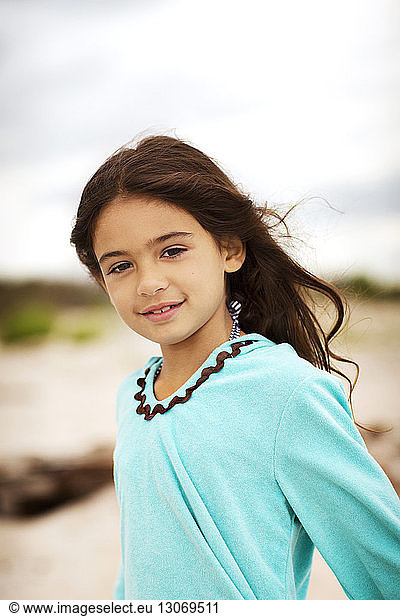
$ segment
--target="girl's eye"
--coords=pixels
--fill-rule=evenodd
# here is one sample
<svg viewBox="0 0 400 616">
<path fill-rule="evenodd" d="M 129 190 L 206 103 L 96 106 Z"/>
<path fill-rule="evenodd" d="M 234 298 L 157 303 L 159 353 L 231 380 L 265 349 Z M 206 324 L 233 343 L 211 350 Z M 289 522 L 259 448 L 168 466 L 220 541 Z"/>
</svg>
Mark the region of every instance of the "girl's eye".
<svg viewBox="0 0 400 616">
<path fill-rule="evenodd" d="M 175 250 L 180 251 L 176 254 L 171 256 L 166 258 L 175 258 L 181 254 L 181 253 L 186 251 L 186 249 L 181 248 L 177 247 L 173 247 L 173 248 L 166 249 L 163 254 L 166 252 L 174 251 Z"/>
<path fill-rule="evenodd" d="M 122 262 L 124 263 L 119 264 L 110 270 L 109 274 L 117 274 L 122 273 L 122 272 L 127 270 L 129 268 L 123 268 L 124 264 L 128 266 L 131 265 L 127 262 Z M 187 250 L 187 249 L 177 247 L 173 247 L 173 248 L 166 249 L 163 253 L 164 254 L 171 251 L 178 251 L 177 253 L 171 256 L 167 256 L 168 259 L 173 259 L 179 257 L 179 255 Z"/>
<path fill-rule="evenodd" d="M 126 268 L 125 268 L 121 270 L 118 268 L 120 268 L 124 265 L 128 265 L 130 264 L 125 262 L 118 265 L 111 269 L 108 275 L 116 273 L 115 274 L 123 273 L 121 272 L 126 271 Z"/>
</svg>

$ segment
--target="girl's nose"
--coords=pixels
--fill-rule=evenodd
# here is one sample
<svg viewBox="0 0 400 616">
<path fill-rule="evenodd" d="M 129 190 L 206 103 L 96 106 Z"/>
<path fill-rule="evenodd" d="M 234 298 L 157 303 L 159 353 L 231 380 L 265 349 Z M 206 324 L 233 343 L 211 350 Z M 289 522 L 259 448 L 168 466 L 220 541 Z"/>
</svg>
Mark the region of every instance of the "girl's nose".
<svg viewBox="0 0 400 616">
<path fill-rule="evenodd" d="M 137 288 L 137 295 L 154 295 L 158 291 L 168 288 L 168 282 L 165 280 L 160 280 L 160 278 L 150 274 L 146 274 L 138 281 Z"/>
</svg>

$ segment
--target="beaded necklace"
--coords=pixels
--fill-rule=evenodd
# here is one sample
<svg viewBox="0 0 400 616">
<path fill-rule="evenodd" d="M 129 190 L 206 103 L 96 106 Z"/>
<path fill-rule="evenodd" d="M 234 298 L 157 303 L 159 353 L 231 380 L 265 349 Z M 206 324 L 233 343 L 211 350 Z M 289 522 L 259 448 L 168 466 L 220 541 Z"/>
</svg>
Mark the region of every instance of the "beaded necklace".
<svg viewBox="0 0 400 616">
<path fill-rule="evenodd" d="M 190 399 L 193 391 L 209 378 L 210 374 L 220 371 L 224 366 L 225 358 L 234 357 L 239 354 L 242 346 L 246 346 L 256 341 L 254 340 L 247 340 L 231 344 L 232 352 L 222 351 L 216 356 L 216 365 L 207 367 L 203 369 L 200 376 L 195 385 L 187 388 L 184 396 L 174 396 L 166 408 L 162 403 L 155 404 L 152 412 L 149 404 L 145 404 L 146 396 L 143 392 L 146 384 L 146 378 L 151 366 L 146 369 L 144 376 L 137 380 L 137 385 L 141 387 L 141 390 L 135 394 L 134 399 L 140 402 L 136 410 L 136 414 L 143 414 L 145 420 L 150 420 L 158 413 L 163 414 L 179 403 L 183 403 Z M 233 325 L 229 340 L 230 341 L 240 337 L 240 328 L 238 318 L 241 308 L 240 302 L 234 300 L 229 303 L 229 312 L 233 321 Z M 154 383 L 161 370 L 162 365 L 162 361 L 154 374 Z"/>
</svg>

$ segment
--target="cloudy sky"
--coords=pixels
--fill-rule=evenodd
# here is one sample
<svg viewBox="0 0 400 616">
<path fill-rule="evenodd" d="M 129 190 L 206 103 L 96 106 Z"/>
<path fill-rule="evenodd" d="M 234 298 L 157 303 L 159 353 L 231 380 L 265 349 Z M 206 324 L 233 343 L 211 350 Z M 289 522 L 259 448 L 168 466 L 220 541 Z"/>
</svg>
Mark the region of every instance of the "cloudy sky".
<svg viewBox="0 0 400 616">
<path fill-rule="evenodd" d="M 400 3 L 396 0 L 282 0 L 276 1 L 192 0 L 42 0 L 30 1 L 0 0 L 2 106 L 0 143 L 2 200 L 0 235 L 0 277 L 86 279 L 85 274 L 68 240 L 82 189 L 95 170 L 113 151 L 139 134 L 170 134 L 186 139 L 219 161 L 225 171 L 259 202 L 291 204 L 305 197 L 314 197 L 289 218 L 290 229 L 299 239 L 300 260 L 317 273 L 339 274 L 364 272 L 391 280 L 400 280 L 400 141 L 399 136 L 400 80 Z"/>
</svg>

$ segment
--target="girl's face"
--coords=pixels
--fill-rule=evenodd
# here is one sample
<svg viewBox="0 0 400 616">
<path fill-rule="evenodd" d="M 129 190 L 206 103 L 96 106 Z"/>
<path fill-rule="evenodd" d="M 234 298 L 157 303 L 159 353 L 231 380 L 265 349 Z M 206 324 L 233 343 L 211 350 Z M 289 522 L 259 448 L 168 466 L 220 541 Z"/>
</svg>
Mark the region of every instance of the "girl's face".
<svg viewBox="0 0 400 616">
<path fill-rule="evenodd" d="M 99 280 L 121 318 L 130 328 L 142 336 L 160 344 L 175 344 L 186 339 L 203 327 L 209 327 L 210 334 L 232 323 L 225 302 L 225 273 L 239 270 L 245 258 L 245 250 L 240 240 L 225 242 L 221 255 L 209 233 L 186 211 L 163 201 L 141 197 L 132 197 L 113 201 L 102 210 L 98 219 L 93 240 L 93 247 L 103 275 L 103 280 Z M 150 306 L 166 302 L 176 303 L 185 302 L 168 321 L 153 322 L 141 314 Z M 161 236 L 175 232 L 183 235 L 157 241 Z M 122 254 L 107 254 L 117 251 Z"/>
</svg>

